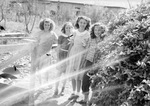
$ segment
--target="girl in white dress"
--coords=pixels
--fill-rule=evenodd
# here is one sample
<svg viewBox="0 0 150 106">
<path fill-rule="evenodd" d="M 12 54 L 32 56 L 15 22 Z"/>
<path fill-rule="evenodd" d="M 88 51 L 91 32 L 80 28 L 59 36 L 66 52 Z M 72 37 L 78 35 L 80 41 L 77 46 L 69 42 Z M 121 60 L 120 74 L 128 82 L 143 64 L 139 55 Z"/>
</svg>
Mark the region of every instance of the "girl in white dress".
<svg viewBox="0 0 150 106">
<path fill-rule="evenodd" d="M 58 42 L 57 41 L 58 38 L 56 34 L 53 30 L 54 30 L 55 24 L 51 19 L 47 18 L 43 19 L 40 22 L 39 26 L 40 30 L 36 32 L 33 36 L 36 41 L 37 41 L 34 48 L 33 47 L 34 53 L 32 57 L 35 59 L 36 62 L 34 63 L 35 65 L 34 69 L 32 69 L 37 71 L 37 72 L 42 69 L 42 68 L 46 66 L 45 61 L 44 59 L 43 61 L 43 57 L 46 57 L 46 54 L 52 49 L 52 45 Z M 41 76 L 44 75 L 43 79 L 44 78 L 46 80 L 48 80 L 48 72 L 44 73 L 42 73 L 38 75 L 39 79 L 39 83 L 42 84 L 45 82 L 42 78 Z"/>
<path fill-rule="evenodd" d="M 71 49 L 70 50 L 69 56 L 71 59 L 69 61 L 68 73 L 75 73 L 75 72 L 77 73 L 81 71 L 80 68 L 82 61 L 81 61 L 83 56 L 84 56 L 87 44 L 90 37 L 90 35 L 88 31 L 90 26 L 91 21 L 90 18 L 89 18 L 85 16 L 79 16 L 77 19 L 75 26 L 77 29 L 73 34 L 74 38 L 73 41 L 73 45 Z M 72 84 L 73 92 L 70 98 L 69 99 L 69 100 L 75 97 L 79 97 L 80 89 L 81 89 L 81 85 L 83 74 L 80 74 L 71 78 Z M 76 91 L 77 89 L 77 93 Z"/>
</svg>

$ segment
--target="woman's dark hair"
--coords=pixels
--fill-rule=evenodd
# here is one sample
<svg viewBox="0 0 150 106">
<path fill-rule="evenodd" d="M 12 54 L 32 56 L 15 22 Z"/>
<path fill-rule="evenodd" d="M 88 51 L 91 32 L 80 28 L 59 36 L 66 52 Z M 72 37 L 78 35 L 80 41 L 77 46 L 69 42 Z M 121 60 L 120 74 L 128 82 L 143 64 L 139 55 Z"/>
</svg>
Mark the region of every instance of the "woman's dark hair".
<svg viewBox="0 0 150 106">
<path fill-rule="evenodd" d="M 96 23 L 92 25 L 90 33 L 92 39 L 96 38 L 97 37 L 94 32 L 94 30 L 96 26 L 101 26 L 99 27 L 103 30 L 102 34 L 107 30 L 105 25 L 104 25 L 101 23 Z"/>
<path fill-rule="evenodd" d="M 67 25 L 71 25 L 73 27 L 72 23 L 70 22 L 66 22 L 62 27 L 61 32 L 65 34 L 66 33 L 65 28 Z"/>
<path fill-rule="evenodd" d="M 50 23 L 50 27 L 49 31 L 50 31 L 54 30 L 55 26 L 55 25 L 54 21 L 48 18 L 43 19 L 40 23 L 39 26 L 39 28 L 42 30 L 44 30 L 44 23 L 46 22 Z"/>
<path fill-rule="evenodd" d="M 91 19 L 85 16 L 79 16 L 77 19 L 76 24 L 75 22 L 75 26 L 78 30 L 79 26 L 79 24 L 78 24 L 81 19 L 83 19 L 87 21 L 87 27 L 86 25 L 85 30 L 89 30 L 91 23 Z"/>
</svg>

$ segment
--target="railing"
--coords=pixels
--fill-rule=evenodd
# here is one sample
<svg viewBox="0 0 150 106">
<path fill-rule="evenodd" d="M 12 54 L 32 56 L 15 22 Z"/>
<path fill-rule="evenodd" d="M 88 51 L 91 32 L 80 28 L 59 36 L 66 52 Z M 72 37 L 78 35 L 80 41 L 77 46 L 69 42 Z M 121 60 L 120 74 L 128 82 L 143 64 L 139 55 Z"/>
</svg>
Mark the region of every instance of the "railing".
<svg viewBox="0 0 150 106">
<path fill-rule="evenodd" d="M 7 66 L 13 63 L 19 59 L 30 54 L 31 56 L 31 69 L 30 73 L 32 77 L 31 76 L 30 82 L 30 86 L 33 90 L 34 86 L 34 81 L 35 67 L 33 63 L 35 63 L 35 58 L 34 58 L 36 54 L 32 48 L 34 48 L 34 46 L 32 42 L 33 42 L 33 40 L 25 34 L 23 33 L 0 33 L 0 54 L 2 54 L 8 52 L 14 52 L 15 50 L 16 54 L 15 54 L 11 57 L 9 59 L 5 60 L 4 61 L 0 63 L 0 71 L 1 73 L 3 69 L 9 67 Z M 34 95 L 33 97 L 34 92 L 35 91 L 31 92 L 30 91 L 29 100 L 29 104 L 30 106 L 34 106 Z"/>
</svg>

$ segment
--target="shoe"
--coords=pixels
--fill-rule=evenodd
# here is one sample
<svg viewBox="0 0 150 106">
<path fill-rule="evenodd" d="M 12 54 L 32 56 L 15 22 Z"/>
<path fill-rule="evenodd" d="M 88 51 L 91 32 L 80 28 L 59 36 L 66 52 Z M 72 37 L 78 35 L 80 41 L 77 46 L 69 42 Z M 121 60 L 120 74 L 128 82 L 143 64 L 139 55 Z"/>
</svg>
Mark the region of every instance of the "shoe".
<svg viewBox="0 0 150 106">
<path fill-rule="evenodd" d="M 80 104 L 85 105 L 87 104 L 87 101 L 82 100 L 78 101 L 75 101 Z"/>
<path fill-rule="evenodd" d="M 64 89 L 66 88 L 63 87 L 60 93 L 60 95 L 64 95 L 63 92 L 64 94 Z"/>
<path fill-rule="evenodd" d="M 41 90 L 37 90 L 35 93 L 34 97 L 35 99 L 35 100 L 44 92 Z"/>
<path fill-rule="evenodd" d="M 64 93 L 61 93 L 58 95 L 63 96 L 64 96 Z"/>
<path fill-rule="evenodd" d="M 54 96 L 58 95 L 58 91 L 57 89 L 54 93 Z"/>
<path fill-rule="evenodd" d="M 86 105 L 88 106 L 92 106 L 92 104 L 89 100 Z"/>
<path fill-rule="evenodd" d="M 75 93 L 71 94 L 71 96 L 67 99 L 69 100 L 76 99 L 80 96 L 73 94 Z"/>
</svg>

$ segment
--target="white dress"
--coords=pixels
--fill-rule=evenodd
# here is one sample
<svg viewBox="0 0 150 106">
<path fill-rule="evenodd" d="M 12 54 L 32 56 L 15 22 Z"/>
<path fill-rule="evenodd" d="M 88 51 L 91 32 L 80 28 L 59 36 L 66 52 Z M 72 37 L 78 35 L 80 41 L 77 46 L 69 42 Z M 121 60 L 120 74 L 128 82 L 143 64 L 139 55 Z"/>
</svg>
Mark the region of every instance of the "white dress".
<svg viewBox="0 0 150 106">
<path fill-rule="evenodd" d="M 69 56 L 70 60 L 69 58 L 69 62 L 68 66 L 69 65 L 67 69 L 67 71 L 69 74 L 75 72 L 80 72 L 80 67 L 82 58 L 85 53 L 84 50 L 85 52 L 88 41 L 90 37 L 90 35 L 88 31 L 80 32 L 78 31 L 79 30 L 75 31 L 74 43 L 70 51 Z M 81 80 L 82 80 L 82 78 L 83 74 L 80 74 L 75 77 L 72 77 L 76 79 L 77 78 Z"/>
<path fill-rule="evenodd" d="M 45 54 L 49 52 L 51 50 L 52 46 L 52 45 L 56 43 L 58 38 L 57 39 L 57 34 L 56 36 L 55 32 L 52 31 L 50 32 L 38 31 L 40 32 L 37 32 L 35 36 L 34 36 L 37 41 L 38 41 L 38 45 L 34 48 L 35 50 L 36 56 L 35 54 L 36 57 L 35 58 L 39 61 L 37 65 L 37 68 L 40 69 L 41 69 L 43 66 L 44 68 L 45 62 L 46 64 L 45 59 L 42 59 L 44 55 L 45 58 L 46 55 Z M 48 57 L 47 59 L 49 59 Z M 39 59 L 41 60 L 38 60 Z"/>
</svg>

